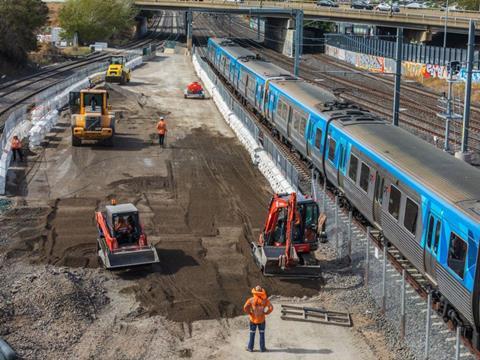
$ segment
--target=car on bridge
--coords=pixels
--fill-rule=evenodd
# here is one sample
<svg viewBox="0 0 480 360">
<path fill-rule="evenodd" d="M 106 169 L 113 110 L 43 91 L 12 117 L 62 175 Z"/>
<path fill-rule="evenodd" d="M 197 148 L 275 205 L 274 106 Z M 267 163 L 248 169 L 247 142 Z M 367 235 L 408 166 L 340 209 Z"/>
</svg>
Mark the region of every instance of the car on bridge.
<svg viewBox="0 0 480 360">
<path fill-rule="evenodd" d="M 350 7 L 354 9 L 360 9 L 369 10 L 373 10 L 374 6 L 365 1 L 361 0 L 357 0 L 352 2 Z"/>
<path fill-rule="evenodd" d="M 318 6 L 327 7 L 339 7 L 339 5 L 333 1 L 329 0 L 320 0 L 316 2 L 317 7 Z"/>
<path fill-rule="evenodd" d="M 405 8 L 412 9 L 425 9 L 429 7 L 423 3 L 417 2 L 413 2 L 406 5 Z"/>
<path fill-rule="evenodd" d="M 379 11 L 390 12 L 399 12 L 400 10 L 399 6 L 396 4 L 391 5 L 387 3 L 383 2 L 376 6 L 375 10 Z"/>
</svg>

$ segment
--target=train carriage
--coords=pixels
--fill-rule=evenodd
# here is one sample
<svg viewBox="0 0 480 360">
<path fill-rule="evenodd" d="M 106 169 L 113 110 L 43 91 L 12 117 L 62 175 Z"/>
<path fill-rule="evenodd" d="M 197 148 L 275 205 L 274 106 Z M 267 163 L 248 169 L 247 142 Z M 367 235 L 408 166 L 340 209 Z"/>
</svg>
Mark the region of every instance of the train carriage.
<svg viewBox="0 0 480 360">
<path fill-rule="evenodd" d="M 288 143 L 343 193 L 348 200 L 373 224 L 382 231 L 386 239 L 395 245 L 408 260 L 429 279 L 443 308 L 443 316 L 470 328 L 470 335 L 476 348 L 480 348 L 480 271 L 478 258 L 480 237 L 480 171 L 449 155 L 404 130 L 394 126 L 353 105 L 342 102 L 329 92 L 292 76 L 267 77 L 266 73 L 283 73 L 274 65 L 256 59 L 250 53 L 248 62 L 231 56 L 230 62 L 235 64 L 238 77 L 243 73 L 263 86 L 260 97 L 258 91 L 253 102 L 251 94 L 240 88 L 249 84 L 238 81 L 230 82 Z M 217 48 L 217 52 L 233 54 L 231 42 L 222 47 L 222 39 L 209 39 L 209 49 Z M 221 61 L 212 62 L 221 73 Z"/>
</svg>

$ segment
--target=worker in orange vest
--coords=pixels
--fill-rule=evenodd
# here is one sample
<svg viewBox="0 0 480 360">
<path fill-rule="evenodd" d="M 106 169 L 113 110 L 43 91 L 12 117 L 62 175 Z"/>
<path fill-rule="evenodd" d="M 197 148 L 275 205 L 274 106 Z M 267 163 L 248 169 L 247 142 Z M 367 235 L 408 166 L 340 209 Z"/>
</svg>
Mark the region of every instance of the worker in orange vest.
<svg viewBox="0 0 480 360">
<path fill-rule="evenodd" d="M 245 313 L 249 314 L 250 324 L 250 334 L 249 341 L 246 351 L 253 352 L 256 330 L 258 327 L 260 338 L 260 351 L 263 352 L 267 351 L 265 344 L 265 317 L 273 311 L 273 307 L 268 299 L 266 291 L 261 286 L 257 286 L 251 290 L 253 296 L 247 300 L 243 308 Z"/>
<path fill-rule="evenodd" d="M 22 144 L 20 140 L 17 135 L 14 135 L 11 142 L 11 147 L 13 154 L 13 161 L 16 161 L 16 156 L 18 153 L 21 162 L 22 160 L 23 162 L 23 155 L 21 150 L 22 146 Z"/>
<path fill-rule="evenodd" d="M 157 129 L 159 138 L 159 145 L 163 147 L 164 147 L 164 141 L 167 130 L 166 123 L 164 117 L 160 117 L 160 120 L 157 125 Z"/>
</svg>

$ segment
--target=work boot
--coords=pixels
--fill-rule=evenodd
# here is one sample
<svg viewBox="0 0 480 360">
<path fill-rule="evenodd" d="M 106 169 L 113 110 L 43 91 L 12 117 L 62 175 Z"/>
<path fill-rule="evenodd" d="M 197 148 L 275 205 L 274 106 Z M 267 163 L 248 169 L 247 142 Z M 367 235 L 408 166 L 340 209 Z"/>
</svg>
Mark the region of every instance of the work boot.
<svg viewBox="0 0 480 360">
<path fill-rule="evenodd" d="M 246 351 L 251 352 L 253 352 L 253 349 L 251 349 L 247 347 L 246 346 Z"/>
</svg>

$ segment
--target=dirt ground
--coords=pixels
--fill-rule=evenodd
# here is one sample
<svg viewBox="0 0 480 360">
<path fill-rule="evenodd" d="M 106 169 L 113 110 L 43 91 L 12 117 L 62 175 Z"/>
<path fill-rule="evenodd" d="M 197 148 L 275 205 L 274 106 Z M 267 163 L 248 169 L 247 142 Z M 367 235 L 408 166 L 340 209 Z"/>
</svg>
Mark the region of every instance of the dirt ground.
<svg viewBox="0 0 480 360">
<path fill-rule="evenodd" d="M 24 359 L 256 359 L 361 359 L 390 358 L 376 336 L 374 345 L 352 329 L 331 327 L 316 328 L 306 324 L 292 324 L 279 320 L 278 309 L 271 317 L 272 331 L 266 333 L 273 352 L 266 354 L 244 352 L 247 320 L 242 314 L 242 306 L 252 287 L 258 284 L 264 286 L 277 304 L 283 301 L 320 301 L 336 307 L 335 299 L 328 294 L 318 298 L 323 281 L 285 281 L 261 276 L 250 255 L 249 243 L 257 237 L 265 219 L 271 189 L 259 171 L 252 166 L 249 156 L 224 122 L 210 99 L 202 101 L 183 99 L 182 92 L 186 84 L 195 78 L 189 57 L 178 54 L 158 57 L 135 72 L 131 84 L 125 87 L 111 86 L 110 103 L 118 113 L 117 134 L 113 148 L 91 143 L 75 148 L 70 146 L 69 113 L 64 113 L 59 124 L 50 133 L 43 147 L 30 153 L 26 164 L 14 164 L 9 173 L 7 190 L 17 205 L 0 216 L 0 294 L 0 336 L 7 340 Z M 96 254 L 96 231 L 93 214 L 114 198 L 118 203 L 132 202 L 140 211 L 143 224 L 150 240 L 158 250 L 160 261 L 158 265 L 124 271 L 109 272 L 99 266 Z M 162 150 L 157 143 L 155 125 L 159 115 L 165 116 L 168 124 L 167 146 Z M 358 317 L 359 323 L 372 324 Z"/>
</svg>

